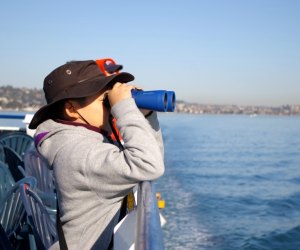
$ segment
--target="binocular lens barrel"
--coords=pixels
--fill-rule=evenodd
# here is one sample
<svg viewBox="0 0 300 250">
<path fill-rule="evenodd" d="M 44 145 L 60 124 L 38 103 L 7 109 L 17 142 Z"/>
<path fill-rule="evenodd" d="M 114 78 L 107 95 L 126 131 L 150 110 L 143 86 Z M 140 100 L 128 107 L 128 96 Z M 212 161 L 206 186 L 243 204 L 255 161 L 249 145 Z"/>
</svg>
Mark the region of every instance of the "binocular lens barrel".
<svg viewBox="0 0 300 250">
<path fill-rule="evenodd" d="M 175 110 L 176 102 L 176 96 L 174 91 L 167 91 L 167 111 L 172 112 Z"/>
<path fill-rule="evenodd" d="M 157 111 L 166 112 L 173 112 L 175 108 L 176 104 L 176 101 L 175 92 L 171 91 L 161 90 L 145 91 L 133 89 L 131 92 L 136 104 L 139 108 Z"/>
</svg>

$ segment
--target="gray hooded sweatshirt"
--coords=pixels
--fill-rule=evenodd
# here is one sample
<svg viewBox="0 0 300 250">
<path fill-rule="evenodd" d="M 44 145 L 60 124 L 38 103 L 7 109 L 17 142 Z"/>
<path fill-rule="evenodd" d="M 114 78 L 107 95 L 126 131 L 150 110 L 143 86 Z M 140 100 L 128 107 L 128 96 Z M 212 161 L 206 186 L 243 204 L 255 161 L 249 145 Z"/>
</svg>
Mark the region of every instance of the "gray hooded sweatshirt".
<svg viewBox="0 0 300 250">
<path fill-rule="evenodd" d="M 51 120 L 47 120 L 38 126 L 36 134 L 48 132 L 37 145 L 38 150 L 47 160 L 54 172 L 60 211 L 60 217 L 68 249 L 107 249 L 112 237 L 114 226 L 118 223 L 120 209 L 123 199 L 134 186 L 143 180 L 154 180 L 163 175 L 164 171 L 162 136 L 155 111 L 146 119 L 138 109 L 133 99 L 129 98 L 118 103 L 112 107 L 111 113 L 117 120 L 117 125 L 124 142 L 123 149 L 109 142 L 103 134 L 95 132 L 84 127 L 61 124 Z"/>
</svg>

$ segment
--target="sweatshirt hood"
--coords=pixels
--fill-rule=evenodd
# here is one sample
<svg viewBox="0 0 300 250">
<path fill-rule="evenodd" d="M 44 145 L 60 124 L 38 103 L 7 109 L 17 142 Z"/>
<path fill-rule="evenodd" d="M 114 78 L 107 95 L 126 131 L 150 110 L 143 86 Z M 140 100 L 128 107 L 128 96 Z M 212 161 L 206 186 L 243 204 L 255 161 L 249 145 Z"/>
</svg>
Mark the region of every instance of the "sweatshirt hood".
<svg viewBox="0 0 300 250">
<path fill-rule="evenodd" d="M 36 146 L 38 150 L 46 159 L 51 169 L 53 169 L 53 163 L 56 156 L 59 152 L 62 147 L 67 143 L 72 143 L 72 141 L 66 140 L 65 141 L 65 137 L 71 135 L 69 134 L 74 134 L 74 130 L 76 130 L 76 133 L 80 135 L 87 136 L 104 140 L 103 134 L 92 131 L 82 126 L 76 126 L 68 125 L 56 122 L 50 119 L 44 122 L 38 126 L 36 130 L 35 137 Z"/>
</svg>

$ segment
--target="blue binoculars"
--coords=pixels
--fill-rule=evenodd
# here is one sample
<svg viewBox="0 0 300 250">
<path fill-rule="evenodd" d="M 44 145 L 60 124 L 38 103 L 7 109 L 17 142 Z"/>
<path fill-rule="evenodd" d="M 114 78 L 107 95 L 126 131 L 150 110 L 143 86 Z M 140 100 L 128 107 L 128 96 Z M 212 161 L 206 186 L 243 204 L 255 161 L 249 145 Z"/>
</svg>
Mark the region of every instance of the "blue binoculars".
<svg viewBox="0 0 300 250">
<path fill-rule="evenodd" d="M 158 90 L 149 91 L 145 91 L 134 89 L 131 92 L 136 104 L 139 108 L 151 110 L 155 111 L 168 112 L 172 112 L 175 110 L 176 102 L 176 98 L 175 93 L 174 91 Z"/>
</svg>

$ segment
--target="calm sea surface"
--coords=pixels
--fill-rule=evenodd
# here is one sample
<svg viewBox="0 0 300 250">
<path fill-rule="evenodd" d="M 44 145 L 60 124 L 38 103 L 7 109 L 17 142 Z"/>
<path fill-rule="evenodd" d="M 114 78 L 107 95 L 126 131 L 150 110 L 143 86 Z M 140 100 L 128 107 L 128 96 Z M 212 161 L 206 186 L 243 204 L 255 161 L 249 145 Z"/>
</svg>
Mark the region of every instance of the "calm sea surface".
<svg viewBox="0 0 300 250">
<path fill-rule="evenodd" d="M 166 249 L 285 249 L 300 249 L 300 117 L 261 116 L 253 117 L 239 115 L 235 116 L 227 115 L 195 115 L 171 114 L 159 116 L 164 135 L 166 172 L 164 176 L 156 182 L 156 189 L 161 192 L 166 202 L 166 207 L 162 212 L 167 221 L 164 230 L 165 245 Z"/>
</svg>

